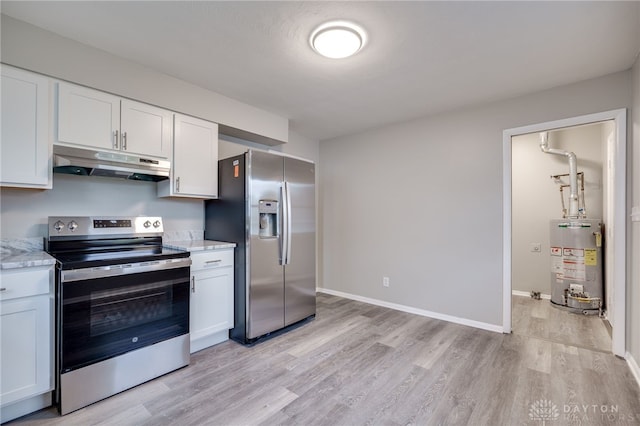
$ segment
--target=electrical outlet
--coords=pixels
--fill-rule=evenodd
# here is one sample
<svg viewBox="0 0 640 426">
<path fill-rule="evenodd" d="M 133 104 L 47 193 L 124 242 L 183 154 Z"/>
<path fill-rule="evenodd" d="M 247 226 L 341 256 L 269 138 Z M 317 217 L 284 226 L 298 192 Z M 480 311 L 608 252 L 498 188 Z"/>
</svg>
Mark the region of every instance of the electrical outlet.
<svg viewBox="0 0 640 426">
<path fill-rule="evenodd" d="M 385 287 L 389 287 L 390 282 L 389 281 L 389 277 L 385 277 L 387 276 L 383 277 L 383 286 Z"/>
<path fill-rule="evenodd" d="M 540 253 L 541 251 L 541 243 L 531 243 L 530 246 L 530 251 L 536 253 Z"/>
</svg>

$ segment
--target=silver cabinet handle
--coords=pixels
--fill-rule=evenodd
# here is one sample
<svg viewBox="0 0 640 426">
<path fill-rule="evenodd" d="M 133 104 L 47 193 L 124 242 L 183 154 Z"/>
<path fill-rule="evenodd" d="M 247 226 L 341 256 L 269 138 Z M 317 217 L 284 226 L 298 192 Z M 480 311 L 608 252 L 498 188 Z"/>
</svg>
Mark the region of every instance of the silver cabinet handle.
<svg viewBox="0 0 640 426">
<path fill-rule="evenodd" d="M 180 192 L 180 177 L 177 177 L 176 180 L 176 192 Z"/>
<path fill-rule="evenodd" d="M 4 288 L 0 288 L 0 291 L 5 291 L 8 289 L 6 288 L 2 287 Z"/>
<path fill-rule="evenodd" d="M 116 130 L 114 132 L 114 139 L 113 143 L 114 149 L 118 149 L 118 138 L 119 132 L 120 131 Z"/>
<path fill-rule="evenodd" d="M 220 259 L 216 259 L 218 260 L 213 260 L 207 261 L 204 263 L 208 264 L 219 263 L 223 260 Z"/>
<path fill-rule="evenodd" d="M 123 150 L 127 150 L 127 132 L 122 132 L 122 148 Z"/>
<path fill-rule="evenodd" d="M 192 293 L 195 293 L 195 276 L 192 276 L 192 280 L 191 278 L 192 284 Z"/>
</svg>

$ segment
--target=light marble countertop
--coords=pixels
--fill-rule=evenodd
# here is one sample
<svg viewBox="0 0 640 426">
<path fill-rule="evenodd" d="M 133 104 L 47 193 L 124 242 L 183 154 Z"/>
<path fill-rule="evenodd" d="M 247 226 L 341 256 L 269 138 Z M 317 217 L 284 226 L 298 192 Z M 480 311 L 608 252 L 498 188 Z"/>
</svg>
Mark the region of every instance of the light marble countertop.
<svg viewBox="0 0 640 426">
<path fill-rule="evenodd" d="M 236 243 L 218 241 L 206 240 L 186 240 L 182 241 L 171 241 L 163 243 L 164 246 L 170 248 L 191 251 L 189 252 L 208 250 L 216 250 L 232 248 L 236 247 Z"/>
<path fill-rule="evenodd" d="M 43 250 L 44 240 L 39 237 L 32 237 L 28 238 L 0 238 L 0 269 L 13 269 L 54 265 L 56 260 Z"/>
<path fill-rule="evenodd" d="M 42 250 L 42 240 L 35 241 L 29 241 L 34 239 L 4 240 L 0 243 L 0 269 L 12 269 L 53 265 L 56 263 L 56 259 Z M 227 249 L 236 247 L 235 243 L 207 240 L 185 240 L 181 241 L 170 241 L 163 244 L 165 247 L 189 251 L 191 252 L 209 250 L 216 250 Z"/>
<path fill-rule="evenodd" d="M 13 269 L 33 267 L 53 265 L 56 263 L 56 259 L 51 256 L 47 253 L 43 251 L 8 251 L 4 250 L 0 255 L 0 269 Z"/>
</svg>

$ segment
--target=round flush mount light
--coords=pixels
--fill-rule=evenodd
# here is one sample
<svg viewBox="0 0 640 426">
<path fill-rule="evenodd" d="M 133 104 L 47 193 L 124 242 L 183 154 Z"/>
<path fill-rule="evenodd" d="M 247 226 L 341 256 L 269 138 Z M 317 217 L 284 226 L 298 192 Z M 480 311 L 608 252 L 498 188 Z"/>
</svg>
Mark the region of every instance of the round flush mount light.
<svg viewBox="0 0 640 426">
<path fill-rule="evenodd" d="M 337 59 L 346 58 L 353 55 L 362 49 L 366 42 L 366 34 L 362 28 L 350 22 L 344 21 L 332 21 L 321 25 L 312 32 L 310 39 L 310 43 L 313 49 L 320 54 L 328 58 Z"/>
</svg>

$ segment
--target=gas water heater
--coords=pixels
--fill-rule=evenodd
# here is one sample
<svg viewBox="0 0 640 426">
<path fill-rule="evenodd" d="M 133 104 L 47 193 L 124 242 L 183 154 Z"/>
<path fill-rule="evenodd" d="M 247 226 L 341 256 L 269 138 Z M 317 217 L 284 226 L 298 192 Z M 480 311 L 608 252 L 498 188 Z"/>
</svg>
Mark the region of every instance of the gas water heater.
<svg viewBox="0 0 640 426">
<path fill-rule="evenodd" d="M 554 219 L 550 221 L 550 247 L 551 269 L 550 273 L 551 291 L 551 302 L 553 306 L 564 308 L 572 312 L 587 314 L 602 314 L 604 298 L 603 271 L 603 224 L 601 219 L 587 219 L 584 198 L 584 173 L 577 173 L 577 159 L 573 152 L 550 148 L 548 144 L 548 132 L 540 133 L 541 140 L 540 147 L 543 152 L 567 157 L 569 164 L 569 174 L 552 176 L 557 181 L 561 176 L 569 177 L 570 184 L 560 186 L 560 193 L 562 204 L 562 219 Z M 565 207 L 563 191 L 567 186 L 570 190 L 569 197 L 569 211 Z M 580 176 L 581 190 L 578 194 L 578 177 Z"/>
<path fill-rule="evenodd" d="M 600 314 L 603 307 L 603 269 L 602 236 L 603 226 L 601 220 L 575 219 L 550 220 L 551 290 L 551 303 L 557 306 L 565 307 L 577 313 L 590 314 Z"/>
</svg>

